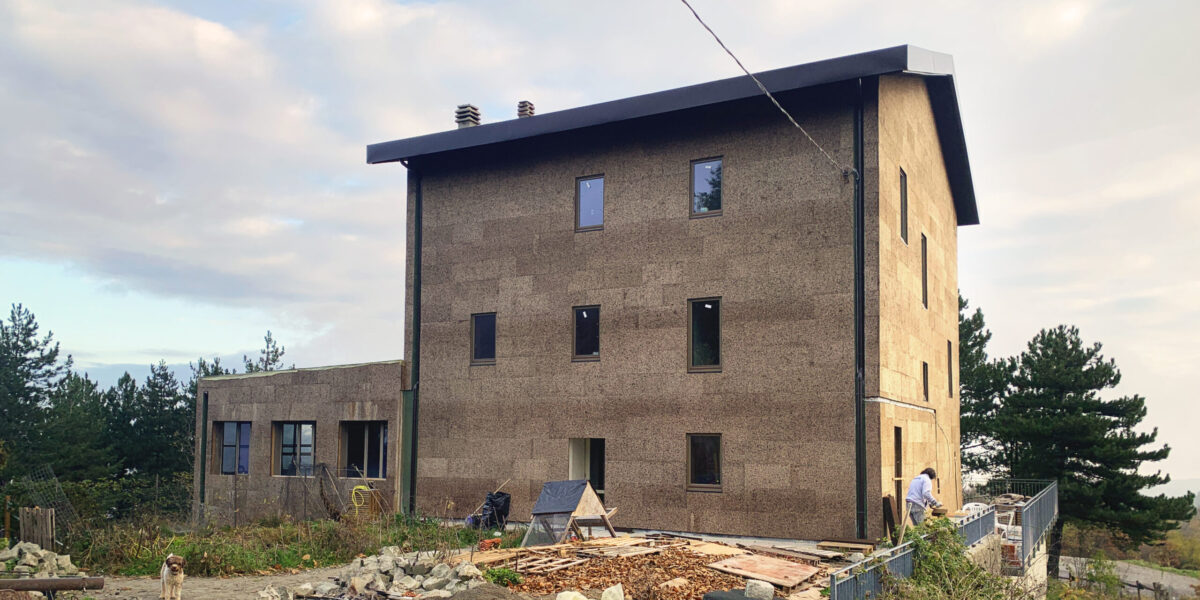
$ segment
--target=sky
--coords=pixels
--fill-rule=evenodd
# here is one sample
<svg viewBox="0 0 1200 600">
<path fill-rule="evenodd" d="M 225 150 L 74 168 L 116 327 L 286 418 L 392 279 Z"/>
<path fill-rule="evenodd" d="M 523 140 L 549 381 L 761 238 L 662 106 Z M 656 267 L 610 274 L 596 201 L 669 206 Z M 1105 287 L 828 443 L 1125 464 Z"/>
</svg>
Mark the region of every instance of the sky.
<svg viewBox="0 0 1200 600">
<path fill-rule="evenodd" d="M 80 368 L 109 384 L 126 368 L 142 374 L 152 361 L 183 365 L 201 356 L 235 360 L 257 350 L 267 329 L 287 347 L 286 361 L 302 367 L 399 358 L 403 351 L 405 172 L 401 165 L 365 165 L 366 144 L 451 129 L 456 104 L 479 105 L 485 123 L 515 117 L 517 100 L 532 100 L 542 113 L 737 75 L 741 73 L 678 0 L 405 3 L 379 0 L 279 1 L 0 0 L 0 300 L 30 308 Z M 1174 451 L 1159 467 L 1179 479 L 1200 479 L 1200 403 L 1193 399 L 1200 349 L 1200 98 L 1200 3 L 1189 1 L 1014 0 L 1009 2 L 813 0 L 692 0 L 696 8 L 751 70 L 763 70 L 907 43 L 952 55 L 982 224 L 959 230 L 960 290 L 988 319 L 994 355 L 1016 355 L 1039 329 L 1069 322 L 1116 360 L 1125 376 L 1115 394 L 1143 394 L 1150 410 L 1146 421 Z"/>
</svg>

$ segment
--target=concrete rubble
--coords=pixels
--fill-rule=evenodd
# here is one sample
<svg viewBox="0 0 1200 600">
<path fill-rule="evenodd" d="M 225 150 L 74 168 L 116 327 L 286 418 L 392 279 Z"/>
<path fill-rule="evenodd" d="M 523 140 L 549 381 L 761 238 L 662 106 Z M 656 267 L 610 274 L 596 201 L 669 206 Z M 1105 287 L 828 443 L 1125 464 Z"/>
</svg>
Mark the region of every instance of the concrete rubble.
<svg viewBox="0 0 1200 600">
<path fill-rule="evenodd" d="M 400 598 L 426 600 L 450 598 L 459 592 L 477 587 L 485 582 L 482 572 L 468 561 L 453 566 L 437 561 L 428 553 L 402 553 L 397 546 L 381 548 L 381 554 L 355 559 L 332 581 L 306 583 L 292 588 L 277 588 L 269 586 L 257 594 L 265 600 L 293 600 L 297 598 Z"/>
<path fill-rule="evenodd" d="M 41 579 L 46 578 L 84 576 L 87 575 L 72 563 L 70 555 L 61 555 L 49 550 L 43 549 L 36 544 L 28 542 L 21 542 L 10 548 L 0 552 L 0 573 L 8 574 L 13 573 L 23 576 Z M 15 563 L 10 570 L 7 566 L 11 563 Z"/>
</svg>

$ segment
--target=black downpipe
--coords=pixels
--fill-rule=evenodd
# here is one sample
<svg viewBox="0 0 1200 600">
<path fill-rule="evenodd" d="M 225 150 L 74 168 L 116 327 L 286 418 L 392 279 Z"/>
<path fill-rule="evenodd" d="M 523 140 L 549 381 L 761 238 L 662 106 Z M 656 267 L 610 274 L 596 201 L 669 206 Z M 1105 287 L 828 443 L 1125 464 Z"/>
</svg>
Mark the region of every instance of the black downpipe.
<svg viewBox="0 0 1200 600">
<path fill-rule="evenodd" d="M 864 281 L 865 261 L 864 128 L 864 107 L 862 78 L 857 81 L 857 99 L 854 112 L 854 163 L 855 175 L 854 184 L 854 309 L 855 347 L 855 463 L 856 485 L 856 531 L 858 539 L 867 539 L 867 476 L 866 453 L 865 380 L 865 287 Z"/>
<path fill-rule="evenodd" d="M 197 462 L 199 465 L 199 502 L 202 506 L 206 500 L 206 495 L 205 491 L 208 454 L 207 442 L 208 438 L 208 428 L 209 394 L 207 390 L 202 393 L 200 455 Z"/>
<path fill-rule="evenodd" d="M 417 450 L 418 442 L 420 358 L 421 314 L 422 232 L 423 209 L 422 186 L 422 176 L 420 171 L 410 168 L 408 175 L 415 182 L 414 239 L 413 320 L 413 344 L 411 360 L 411 382 L 412 396 L 410 466 L 409 471 L 409 495 L 408 504 L 410 514 L 416 515 L 415 495 L 417 476 Z"/>
</svg>

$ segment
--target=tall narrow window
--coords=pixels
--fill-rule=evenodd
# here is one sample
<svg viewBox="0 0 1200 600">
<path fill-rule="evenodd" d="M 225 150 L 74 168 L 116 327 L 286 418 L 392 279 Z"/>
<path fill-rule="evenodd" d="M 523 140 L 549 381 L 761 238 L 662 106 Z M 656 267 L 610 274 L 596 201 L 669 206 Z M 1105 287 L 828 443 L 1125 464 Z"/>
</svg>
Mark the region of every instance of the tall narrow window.
<svg viewBox="0 0 1200 600">
<path fill-rule="evenodd" d="M 922 371 L 923 393 L 924 402 L 929 402 L 930 398 L 929 379 L 929 370 L 927 362 L 922 362 Z"/>
<path fill-rule="evenodd" d="M 314 430 L 315 424 L 311 422 L 281 422 L 276 424 L 276 435 L 279 442 L 278 453 L 277 474 L 284 476 L 311 476 L 313 467 Z"/>
<path fill-rule="evenodd" d="M 692 491 L 721 491 L 721 438 L 720 434 L 687 434 L 688 451 L 687 458 L 688 481 L 687 490 Z"/>
<path fill-rule="evenodd" d="M 721 370 L 720 309 L 720 298 L 701 299 L 689 300 L 689 324 L 688 333 L 689 355 L 688 370 L 692 372 L 709 372 Z"/>
<path fill-rule="evenodd" d="M 904 503 L 905 499 L 904 491 L 903 468 L 903 452 L 902 431 L 902 427 L 894 427 L 894 466 L 893 481 L 895 489 L 895 498 L 898 510 L 903 511 L 905 507 Z M 901 511 L 901 515 L 906 514 Z"/>
<path fill-rule="evenodd" d="M 387 421 L 342 421 L 341 426 L 341 445 L 342 467 L 341 476 L 355 478 L 387 478 L 387 449 L 388 427 Z"/>
<path fill-rule="evenodd" d="M 496 353 L 496 313 L 483 313 L 471 315 L 471 365 L 486 365 L 495 363 Z"/>
<path fill-rule="evenodd" d="M 723 174 L 722 157 L 695 160 L 691 164 L 691 217 L 698 217 L 719 215 L 722 209 L 722 182 Z"/>
<path fill-rule="evenodd" d="M 577 178 L 576 195 L 576 231 L 586 231 L 603 229 L 604 194 L 604 179 L 602 175 Z"/>
<path fill-rule="evenodd" d="M 221 457 L 220 470 L 221 474 L 249 474 L 249 450 L 251 426 L 251 422 L 225 422 L 218 423 L 219 429 L 214 427 L 220 437 Z"/>
<path fill-rule="evenodd" d="M 946 360 L 948 391 L 948 397 L 953 398 L 954 394 L 953 372 L 952 349 L 952 342 L 947 339 L 947 356 Z"/>
<path fill-rule="evenodd" d="M 928 308 L 928 272 L 927 249 L 927 238 L 923 233 L 921 236 L 921 261 L 922 293 L 922 303 L 924 308 Z"/>
<path fill-rule="evenodd" d="M 907 178 L 905 171 L 901 167 L 900 172 L 900 232 L 902 240 L 907 244 L 908 242 L 908 201 Z"/>
<path fill-rule="evenodd" d="M 574 339 L 573 360 L 597 360 L 600 355 L 600 332 L 599 325 L 600 307 L 596 306 L 574 307 Z"/>
</svg>

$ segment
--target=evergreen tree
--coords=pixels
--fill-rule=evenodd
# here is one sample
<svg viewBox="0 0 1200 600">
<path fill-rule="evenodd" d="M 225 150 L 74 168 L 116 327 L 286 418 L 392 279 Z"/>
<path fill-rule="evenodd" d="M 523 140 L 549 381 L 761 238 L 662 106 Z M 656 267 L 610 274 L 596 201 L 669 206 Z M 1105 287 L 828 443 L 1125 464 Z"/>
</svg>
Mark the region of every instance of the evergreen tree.
<svg viewBox="0 0 1200 600">
<path fill-rule="evenodd" d="M 118 462 L 105 431 L 106 420 L 102 394 L 97 384 L 84 375 L 70 373 L 56 388 L 51 396 L 49 407 L 37 429 L 37 438 L 34 445 L 38 464 L 50 464 L 60 480 L 92 480 L 112 477 L 118 472 Z"/>
<path fill-rule="evenodd" d="M 1136 395 L 1106 400 L 1099 393 L 1117 385 L 1121 378 L 1115 362 L 1102 356 L 1100 343 L 1085 346 L 1076 327 L 1061 326 L 1038 333 L 1020 356 L 1010 391 L 997 409 L 991 434 L 998 446 L 993 467 L 1012 478 L 1058 480 L 1060 517 L 1051 531 L 1049 573 L 1057 573 L 1063 526 L 1067 520 L 1082 526 L 1103 527 L 1117 534 L 1131 546 L 1163 539 L 1166 532 L 1194 515 L 1193 493 L 1182 497 L 1146 496 L 1141 491 L 1170 481 L 1159 471 L 1145 476 L 1139 472 L 1143 463 L 1164 460 L 1170 452 L 1169 446 L 1153 447 L 1158 430 L 1145 433 L 1135 430 L 1147 414 L 1144 398 Z"/>
<path fill-rule="evenodd" d="M 39 328 L 34 315 L 20 304 L 13 304 L 8 322 L 0 321 L 0 440 L 11 457 L 1 474 L 5 478 L 16 475 L 32 466 L 30 452 L 35 431 L 45 409 L 49 405 L 51 394 L 70 372 L 72 361 L 70 355 L 60 362 L 60 349 L 51 332 L 38 338 Z"/>
<path fill-rule="evenodd" d="M 192 374 L 188 383 L 186 392 L 188 396 L 194 400 L 197 397 L 199 380 L 205 377 L 232 374 L 236 373 L 236 368 L 227 368 L 222 365 L 219 357 L 214 357 L 211 362 L 207 361 L 201 356 L 196 364 L 188 363 Z"/>
<path fill-rule="evenodd" d="M 127 372 L 105 396 L 113 445 L 126 475 L 168 476 L 181 471 L 189 471 L 192 467 L 195 416 L 194 409 L 194 398 L 187 397 L 178 381 L 165 362 L 161 361 L 156 365 L 151 365 L 151 373 L 140 388 Z"/>
<path fill-rule="evenodd" d="M 137 433 L 134 426 L 138 409 L 139 385 L 127 371 L 118 380 L 116 384 L 104 393 L 103 399 L 108 445 L 113 449 L 120 474 L 127 474 L 137 461 L 136 450 L 134 446 Z"/>
<path fill-rule="evenodd" d="M 243 356 L 244 367 L 246 373 L 251 373 L 282 370 L 283 366 L 282 358 L 285 353 L 285 348 L 278 345 L 273 337 L 272 332 L 268 330 L 264 339 L 264 348 L 259 351 L 260 356 L 256 361 L 251 359 L 247 356 Z M 294 368 L 294 364 L 292 366 L 288 368 Z"/>
<path fill-rule="evenodd" d="M 978 308 L 972 313 L 968 312 L 969 302 L 959 294 L 959 348 L 960 420 L 962 461 L 964 470 L 980 473 L 992 472 L 995 461 L 996 442 L 992 435 L 997 410 L 1015 370 L 1015 361 L 1009 358 L 990 359 L 986 349 L 992 335 L 986 327 L 983 312 Z"/>
</svg>

